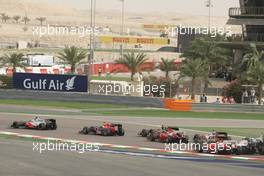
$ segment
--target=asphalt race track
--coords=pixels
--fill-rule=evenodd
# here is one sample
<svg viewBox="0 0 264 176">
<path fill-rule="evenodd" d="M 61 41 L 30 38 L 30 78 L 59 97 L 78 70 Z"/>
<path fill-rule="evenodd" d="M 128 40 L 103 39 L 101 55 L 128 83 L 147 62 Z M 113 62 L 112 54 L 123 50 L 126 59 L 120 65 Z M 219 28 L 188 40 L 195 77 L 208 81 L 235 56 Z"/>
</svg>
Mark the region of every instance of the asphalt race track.
<svg viewBox="0 0 264 176">
<path fill-rule="evenodd" d="M 32 150 L 32 141 L 9 139 L 0 136 L 0 176 L 36 176 L 34 175 L 43 176 L 87 175 L 114 175 L 134 175 L 159 175 L 200 176 L 225 176 L 229 175 L 236 176 L 259 176 L 263 175 L 264 167 L 263 163 L 246 162 L 230 160 L 220 160 L 204 159 L 197 157 L 186 157 L 182 156 L 174 159 L 158 158 L 151 156 L 136 156 L 132 153 L 117 153 L 113 151 L 97 152 L 85 152 L 83 155 L 76 152 L 58 152 L 54 151 L 41 154 Z M 54 131 L 41 131 L 17 129 L 10 129 L 9 126 L 14 120 L 25 120 L 33 118 L 36 114 L 27 114 L 26 111 L 33 113 L 42 109 L 19 106 L 0 106 L 0 131 L 5 131 L 62 138 L 104 143 L 159 148 L 164 150 L 164 144 L 160 143 L 150 142 L 143 138 L 137 136 L 137 132 L 143 128 L 150 128 L 157 127 L 161 124 L 167 125 L 196 126 L 216 126 L 217 120 L 188 119 L 184 119 L 150 118 L 112 117 L 105 117 L 83 114 L 79 112 L 50 109 L 45 109 L 39 117 L 48 118 L 56 118 L 58 122 L 58 130 Z M 126 135 L 125 137 L 112 137 L 90 136 L 79 135 L 77 132 L 85 125 L 99 125 L 104 121 L 119 122 L 124 124 Z M 241 125 L 245 127 L 263 125 L 263 121 L 242 121 Z M 218 123 L 222 125 L 236 126 L 239 121 L 231 120 L 224 120 Z M 186 131 L 191 135 L 196 132 L 190 131 Z"/>
<path fill-rule="evenodd" d="M 186 176 L 194 175 L 192 176 L 225 176 L 229 175 L 236 176 L 259 176 L 263 175 L 264 168 L 260 164 L 233 162 L 219 162 L 215 163 L 209 160 L 207 161 L 200 162 L 196 160 L 192 161 L 181 160 L 163 159 L 144 157 L 139 157 L 115 154 L 92 152 L 88 152 L 84 154 L 80 154 L 73 152 L 49 152 L 42 154 L 32 151 L 32 144 L 29 142 L 10 140 L 1 140 L 0 145 L 0 154 L 1 158 L 0 163 L 0 175 L 7 176 L 69 176 L 106 175 L 114 176 L 118 175 L 133 176 L 151 175 L 152 176 L 169 176 L 173 175 Z"/>
</svg>

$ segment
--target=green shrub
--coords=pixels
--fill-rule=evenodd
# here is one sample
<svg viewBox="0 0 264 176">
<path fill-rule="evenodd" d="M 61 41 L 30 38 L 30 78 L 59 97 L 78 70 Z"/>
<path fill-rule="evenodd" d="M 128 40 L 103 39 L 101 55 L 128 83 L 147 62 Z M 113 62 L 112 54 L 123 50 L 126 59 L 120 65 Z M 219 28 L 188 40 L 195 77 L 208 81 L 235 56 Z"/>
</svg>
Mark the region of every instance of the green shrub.
<svg viewBox="0 0 264 176">
<path fill-rule="evenodd" d="M 6 76 L 0 76 L 0 89 L 12 89 L 13 85 L 12 87 L 12 77 Z"/>
<path fill-rule="evenodd" d="M 242 101 L 243 88 L 241 82 L 237 80 L 236 80 L 234 81 L 233 81 L 229 84 L 224 87 L 223 90 L 223 96 L 228 97 L 228 98 L 233 97 L 236 103 L 241 103 Z"/>
</svg>

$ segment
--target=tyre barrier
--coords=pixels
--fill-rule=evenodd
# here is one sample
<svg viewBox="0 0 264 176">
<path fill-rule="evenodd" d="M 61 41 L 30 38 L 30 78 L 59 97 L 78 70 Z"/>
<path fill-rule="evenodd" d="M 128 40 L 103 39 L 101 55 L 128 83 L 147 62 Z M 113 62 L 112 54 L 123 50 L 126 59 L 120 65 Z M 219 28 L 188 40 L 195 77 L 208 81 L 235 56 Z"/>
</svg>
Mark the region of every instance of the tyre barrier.
<svg viewBox="0 0 264 176">
<path fill-rule="evenodd" d="M 167 109 L 174 111 L 191 111 L 192 109 L 192 101 L 190 100 L 181 100 L 169 99 L 165 99 L 164 102 L 164 107 Z"/>
</svg>

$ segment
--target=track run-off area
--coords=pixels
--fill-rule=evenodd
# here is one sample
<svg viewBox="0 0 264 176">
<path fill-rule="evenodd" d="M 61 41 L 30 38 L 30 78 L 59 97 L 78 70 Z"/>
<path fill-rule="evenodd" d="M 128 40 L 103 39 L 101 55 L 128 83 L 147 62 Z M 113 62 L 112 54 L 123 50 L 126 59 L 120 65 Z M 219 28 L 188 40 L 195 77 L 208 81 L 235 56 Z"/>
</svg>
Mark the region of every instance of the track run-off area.
<svg viewBox="0 0 264 176">
<path fill-rule="evenodd" d="M 162 125 L 202 127 L 207 126 L 252 128 L 264 126 L 264 121 L 256 120 L 211 119 L 181 118 L 136 117 L 122 116 L 117 117 L 107 116 L 100 116 L 83 112 L 76 110 L 68 110 L 52 108 L 33 107 L 25 106 L 6 105 L 0 107 L 0 154 L 1 158 L 0 163 L 0 175 L 21 175 L 26 175 L 33 172 L 37 175 L 63 175 L 67 174 L 76 175 L 99 175 L 103 174 L 114 175 L 118 174 L 129 175 L 171 175 L 177 173 L 180 175 L 237 175 L 241 176 L 246 175 L 262 175 L 264 170 L 263 156 L 231 156 L 204 154 L 182 151 L 169 152 L 164 151 L 165 146 L 163 143 L 151 142 L 136 135 L 142 128 L 157 128 Z M 83 154 L 76 152 L 69 152 L 65 151 L 61 152 L 52 151 L 44 152 L 43 154 L 33 151 L 32 144 L 37 139 L 43 141 L 51 140 L 55 141 L 76 142 L 99 143 L 102 147 L 100 151 L 96 152 L 86 152 Z M 126 132 L 125 137 L 109 137 L 81 135 L 77 132 L 85 126 L 101 125 L 104 121 L 118 123 L 122 123 Z M 13 121 L 26 120 L 30 120 L 36 116 L 43 118 L 57 118 L 58 128 L 56 131 L 43 131 L 16 129 L 12 129 L 9 127 Z M 196 133 L 201 133 L 201 131 L 183 129 L 191 138 Z M 18 163 L 12 172 L 7 166 L 13 163 Z M 80 173 L 73 173 L 76 168 Z M 100 165 L 100 168 L 95 166 Z M 70 167 L 75 169 L 71 170 Z"/>
</svg>

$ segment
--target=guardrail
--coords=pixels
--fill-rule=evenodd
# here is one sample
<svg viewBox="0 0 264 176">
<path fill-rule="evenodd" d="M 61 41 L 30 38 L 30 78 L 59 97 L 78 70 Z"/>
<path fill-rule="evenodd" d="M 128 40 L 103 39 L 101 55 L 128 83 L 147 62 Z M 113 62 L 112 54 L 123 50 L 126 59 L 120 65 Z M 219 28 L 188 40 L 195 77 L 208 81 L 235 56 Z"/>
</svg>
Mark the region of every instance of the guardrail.
<svg viewBox="0 0 264 176">
<path fill-rule="evenodd" d="M 240 34 L 236 34 L 229 38 L 230 43 L 231 42 L 235 42 L 250 41 L 260 42 L 264 42 L 264 33 L 245 33 L 245 35 Z"/>
<path fill-rule="evenodd" d="M 246 33 L 244 37 L 244 40 L 247 41 L 255 41 L 264 42 L 264 33 Z"/>
<path fill-rule="evenodd" d="M 257 18 L 263 18 L 264 16 L 264 7 L 244 7 L 242 8 L 238 7 L 234 7 L 229 9 L 229 16 L 235 18 L 240 17 L 244 18 L 242 17 Z"/>
<path fill-rule="evenodd" d="M 164 106 L 163 99 L 159 98 L 142 97 L 122 96 L 116 96 L 94 95 L 90 95 L 86 93 L 75 93 L 57 92 L 37 91 L 21 90 L 7 89 L 9 90 L 0 89 L 0 100 L 3 99 L 17 99 L 38 100 L 63 101 L 74 102 L 98 103 L 103 104 L 116 104 L 133 106 L 142 107 L 146 107 L 163 108 Z"/>
<path fill-rule="evenodd" d="M 194 103 L 196 104 L 192 104 L 192 111 L 200 111 L 217 112 L 237 112 L 246 113 L 253 112 L 260 113 L 264 113 L 264 107 L 263 105 L 245 104 L 218 104 L 198 103 Z"/>
<path fill-rule="evenodd" d="M 139 97 L 121 96 L 113 96 L 93 95 L 89 95 L 86 93 L 73 93 L 53 92 L 35 91 L 13 90 L 4 90 L 0 89 L 0 99 L 13 99 L 42 100 L 59 101 L 82 102 L 92 103 L 111 104 L 116 104 L 133 106 L 138 107 L 147 107 L 160 108 L 164 108 L 176 111 L 194 111 L 217 112 L 251 112 L 264 113 L 264 106 L 259 105 L 237 104 L 223 104 L 195 103 L 191 103 L 191 101 L 177 101 L 173 99 L 169 99 L 164 101 L 164 99 L 160 98 Z"/>
</svg>

